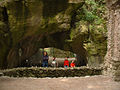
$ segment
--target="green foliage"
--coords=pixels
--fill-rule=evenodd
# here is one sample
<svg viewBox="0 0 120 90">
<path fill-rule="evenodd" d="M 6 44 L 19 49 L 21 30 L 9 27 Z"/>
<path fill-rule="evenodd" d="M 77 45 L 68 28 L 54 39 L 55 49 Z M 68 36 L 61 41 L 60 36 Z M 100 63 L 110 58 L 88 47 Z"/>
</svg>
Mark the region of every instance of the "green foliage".
<svg viewBox="0 0 120 90">
<path fill-rule="evenodd" d="M 89 30 L 91 30 L 91 29 L 95 31 L 96 30 L 100 30 L 97 28 L 98 29 L 94 28 L 94 29 L 90 27 L 98 26 L 96 27 L 99 27 L 99 25 L 101 29 L 101 25 L 102 26 L 104 30 L 101 32 L 106 32 L 106 19 L 105 12 L 106 14 L 105 1 L 103 0 L 96 1 L 94 0 L 85 0 L 85 2 L 83 6 L 77 10 L 76 11 L 75 24 L 76 28 L 73 29 L 71 35 L 72 33 L 71 38 L 77 37 L 76 36 L 76 34 L 72 34 L 75 32 L 81 30 L 80 32 L 78 32 L 76 33 L 81 33 L 81 32 L 82 31 L 80 26 L 81 26 L 81 23 L 85 23 L 82 25 L 86 25 Z"/>
<path fill-rule="evenodd" d="M 87 21 L 87 22 L 92 24 L 93 23 L 95 22 L 93 21 L 99 21 L 99 23 L 100 25 L 100 21 L 102 23 L 101 21 L 104 21 L 104 18 L 103 17 L 105 13 L 105 9 L 104 2 L 102 5 L 101 3 L 97 1 L 97 2 L 94 0 L 85 0 L 85 2 L 84 6 L 77 11 L 77 19 Z M 102 2 L 105 0 L 101 0 Z"/>
<path fill-rule="evenodd" d="M 85 0 L 85 2 L 83 6 L 76 11 L 75 22 L 75 28 L 72 28 L 71 35 L 71 39 L 78 38 L 76 37 L 83 36 L 84 39 L 83 40 L 84 46 L 87 51 L 88 55 L 88 59 L 89 58 L 92 56 L 100 56 L 102 59 L 102 61 L 104 56 L 105 56 L 107 48 L 107 37 L 106 32 L 107 34 L 106 21 L 106 15 L 105 17 L 106 13 L 105 2 L 104 0 Z"/>
</svg>

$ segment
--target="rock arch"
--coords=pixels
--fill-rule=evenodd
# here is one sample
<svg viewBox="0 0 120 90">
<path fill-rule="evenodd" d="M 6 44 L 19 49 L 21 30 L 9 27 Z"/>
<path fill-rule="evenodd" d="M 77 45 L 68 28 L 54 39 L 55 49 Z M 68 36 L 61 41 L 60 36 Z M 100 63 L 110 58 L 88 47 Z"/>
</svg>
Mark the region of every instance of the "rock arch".
<svg viewBox="0 0 120 90">
<path fill-rule="evenodd" d="M 78 65 L 86 65 L 87 63 L 86 55 L 86 51 L 83 46 L 83 38 L 81 34 L 79 38 L 75 38 L 74 40 L 71 40 L 70 35 L 71 29 L 74 23 L 73 21 L 74 17 L 75 10 L 83 5 L 84 2 L 82 0 L 77 3 L 71 0 L 45 0 L 47 1 L 41 0 L 35 0 L 37 1 L 32 0 L 30 1 L 20 0 L 16 1 L 13 0 L 5 2 L 1 2 L 0 7 L 1 26 L 2 33 L 0 33 L 2 38 L 0 44 L 1 45 L 0 50 L 1 65 L 0 66 L 2 68 L 11 68 L 19 66 L 22 62 L 23 61 L 31 56 L 35 53 L 37 52 L 38 48 L 55 47 L 63 50 L 67 50 L 75 53 L 79 55 L 80 57 L 79 56 L 80 62 L 79 60 Z M 5 29 L 9 27 L 9 29 L 6 33 Z M 5 19 L 3 18 L 7 18 L 7 20 Z"/>
</svg>

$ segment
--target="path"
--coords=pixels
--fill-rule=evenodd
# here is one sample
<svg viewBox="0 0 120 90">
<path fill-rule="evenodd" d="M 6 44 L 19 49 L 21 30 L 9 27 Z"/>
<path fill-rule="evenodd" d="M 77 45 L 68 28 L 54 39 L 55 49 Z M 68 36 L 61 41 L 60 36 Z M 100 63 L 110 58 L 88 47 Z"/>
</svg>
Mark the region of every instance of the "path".
<svg viewBox="0 0 120 90">
<path fill-rule="evenodd" d="M 104 76 L 93 76 L 91 77 L 80 77 L 60 78 L 56 78 L 50 79 L 52 78 L 14 78 L 4 77 L 0 77 L 0 90 L 120 90 L 120 82 L 114 82 L 111 78 Z"/>
</svg>

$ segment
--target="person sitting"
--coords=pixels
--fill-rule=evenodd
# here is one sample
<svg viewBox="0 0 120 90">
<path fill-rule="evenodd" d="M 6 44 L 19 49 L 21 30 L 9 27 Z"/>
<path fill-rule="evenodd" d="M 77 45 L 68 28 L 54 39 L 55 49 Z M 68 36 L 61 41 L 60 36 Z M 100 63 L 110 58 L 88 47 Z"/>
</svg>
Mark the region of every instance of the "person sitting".
<svg viewBox="0 0 120 90">
<path fill-rule="evenodd" d="M 73 59 L 70 65 L 71 67 L 75 67 L 75 64 Z"/>
<path fill-rule="evenodd" d="M 53 57 L 53 60 L 51 66 L 55 68 L 56 67 L 58 67 L 58 64 L 55 57 Z"/>
<path fill-rule="evenodd" d="M 69 63 L 68 58 L 67 56 L 64 61 L 64 66 L 65 68 L 69 67 Z"/>
</svg>

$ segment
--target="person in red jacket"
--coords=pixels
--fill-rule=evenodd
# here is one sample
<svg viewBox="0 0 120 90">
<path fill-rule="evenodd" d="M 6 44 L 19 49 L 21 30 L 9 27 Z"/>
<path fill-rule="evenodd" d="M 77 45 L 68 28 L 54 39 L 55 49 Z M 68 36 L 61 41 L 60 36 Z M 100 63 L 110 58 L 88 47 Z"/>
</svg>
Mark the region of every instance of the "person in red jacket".
<svg viewBox="0 0 120 90">
<path fill-rule="evenodd" d="M 69 63 L 68 58 L 67 56 L 64 61 L 64 66 L 65 68 L 69 67 Z"/>
<path fill-rule="evenodd" d="M 75 67 L 75 64 L 73 59 L 70 65 L 71 67 Z"/>
</svg>

